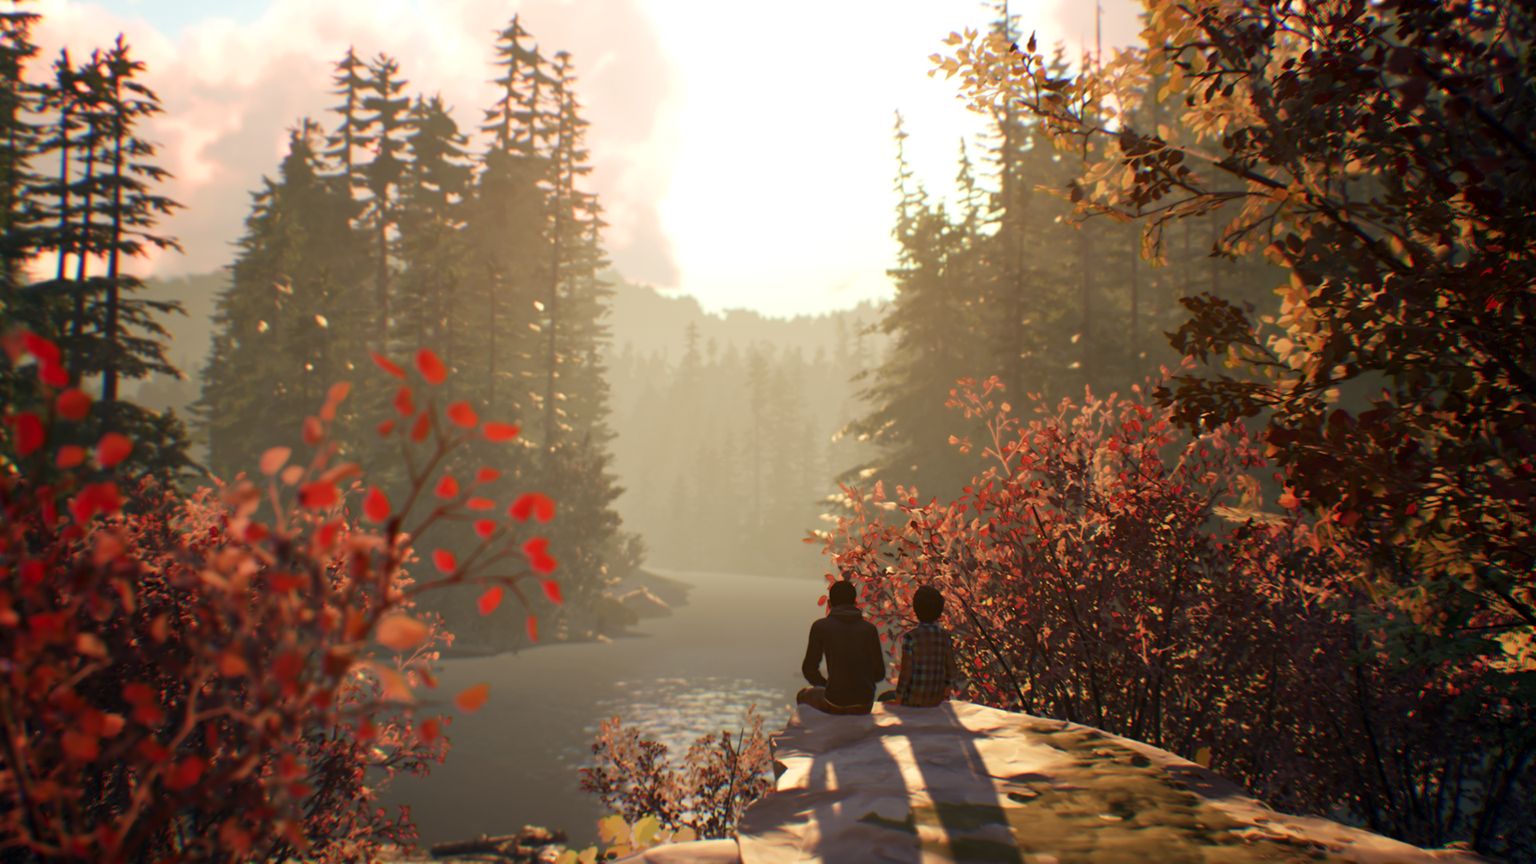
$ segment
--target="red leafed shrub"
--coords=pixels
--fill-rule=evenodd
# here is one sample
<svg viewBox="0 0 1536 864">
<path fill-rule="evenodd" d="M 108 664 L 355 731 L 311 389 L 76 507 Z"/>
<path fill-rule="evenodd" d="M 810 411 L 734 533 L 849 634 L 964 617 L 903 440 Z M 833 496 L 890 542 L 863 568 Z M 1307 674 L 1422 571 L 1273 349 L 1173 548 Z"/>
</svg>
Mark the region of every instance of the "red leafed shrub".
<svg viewBox="0 0 1536 864">
<path fill-rule="evenodd" d="M 307 463 L 290 465 L 287 448 L 273 448 L 261 461 L 265 489 L 248 480 L 183 497 L 145 477 L 85 483 L 49 450 L 54 416 L 20 411 L 12 429 L 0 458 L 0 857 L 106 861 L 363 860 L 384 843 L 413 837 L 408 810 L 391 817 L 375 804 L 380 787 L 401 771 L 423 772 L 448 749 L 434 701 L 423 701 L 416 689 L 435 686 L 428 664 L 451 638 L 436 620 L 413 614 L 414 599 L 424 590 L 447 583 L 493 583 L 498 594 L 532 572 L 520 549 L 529 539 L 510 518 L 485 531 L 473 555 L 443 579 L 416 585 L 404 572 L 423 533 L 437 521 L 466 518 L 461 501 L 433 501 L 406 531 L 406 520 L 444 458 L 471 434 L 449 435 L 443 422 L 429 422 L 427 447 L 404 446 L 410 481 L 408 500 L 396 511 L 380 495 L 366 498 L 367 515 L 384 529 L 373 534 L 357 526 L 346 502 L 364 500 L 356 466 L 330 464 L 329 423 L 348 388 L 340 385 L 304 429 L 317 448 Z M 97 450 L 97 469 L 117 463 L 133 443 L 109 437 Z M 489 695 L 481 684 L 454 697 L 462 710 L 476 710 Z M 40 361 L 43 405 L 52 404 L 47 381 L 59 377 Z M 423 371 L 437 384 L 440 370 L 428 363 Z"/>
<path fill-rule="evenodd" d="M 922 502 L 916 490 L 847 490 L 853 511 L 826 540 L 841 567 L 855 571 L 865 613 L 892 634 L 910 627 L 910 596 L 919 584 L 934 584 L 948 597 L 944 623 L 954 629 L 968 700 L 1092 725 L 1204 761 L 1283 808 L 1342 817 L 1423 846 L 1466 841 L 1516 848 L 1535 839 L 1521 817 L 1536 799 L 1530 717 L 1489 689 L 1488 665 L 1476 657 L 1401 658 L 1373 634 L 1369 622 L 1400 613 L 1366 593 L 1359 562 L 1346 556 L 1297 514 L 1266 514 L 1252 472 L 1263 467 L 1262 444 L 1240 427 L 1226 426 L 1191 441 L 1170 426 L 1170 410 L 1117 399 L 1062 405 L 1025 425 L 1000 401 L 995 380 L 963 383 L 950 405 L 986 421 L 991 440 L 979 446 L 990 465 L 955 503 Z M 978 445 L 956 439 L 964 453 Z"/>
<path fill-rule="evenodd" d="M 706 839 L 731 837 L 745 808 L 772 790 L 769 742 L 763 731 L 764 718 L 752 707 L 745 716 L 745 723 L 734 738 L 728 730 L 696 738 L 682 758 L 680 767 L 669 764 L 667 744 L 641 736 L 640 729 L 624 727 L 619 716 L 603 721 L 591 748 L 597 765 L 580 769 L 582 790 L 598 796 L 602 803 L 632 823 L 644 817 L 654 817 L 665 830 L 690 829 L 695 836 Z"/>
</svg>

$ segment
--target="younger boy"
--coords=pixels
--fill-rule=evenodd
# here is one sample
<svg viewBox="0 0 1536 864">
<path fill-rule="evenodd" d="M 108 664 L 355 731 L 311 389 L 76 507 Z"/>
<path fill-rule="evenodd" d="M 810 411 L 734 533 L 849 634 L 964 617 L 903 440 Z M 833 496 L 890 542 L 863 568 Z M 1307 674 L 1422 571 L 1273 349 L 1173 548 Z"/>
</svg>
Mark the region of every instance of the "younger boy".
<svg viewBox="0 0 1536 864">
<path fill-rule="evenodd" d="M 937 706 L 947 698 L 950 686 L 959 679 L 950 632 L 937 623 L 944 611 L 945 599 L 940 590 L 925 584 L 913 592 L 912 609 L 920 624 L 905 633 L 902 638 L 899 676 L 895 692 L 895 703 L 903 706 L 926 707 Z"/>
</svg>

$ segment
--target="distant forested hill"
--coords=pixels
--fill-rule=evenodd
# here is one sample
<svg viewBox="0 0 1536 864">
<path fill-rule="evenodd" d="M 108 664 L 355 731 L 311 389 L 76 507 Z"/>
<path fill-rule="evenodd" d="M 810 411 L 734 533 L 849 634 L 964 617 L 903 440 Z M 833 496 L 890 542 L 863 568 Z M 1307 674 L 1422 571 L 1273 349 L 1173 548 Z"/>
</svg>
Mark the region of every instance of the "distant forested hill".
<svg viewBox="0 0 1536 864">
<path fill-rule="evenodd" d="M 627 530 L 642 534 L 654 565 L 810 576 L 825 572 L 816 548 L 799 542 L 807 530 L 821 525 L 822 499 L 836 490 L 832 477 L 869 456 L 854 442 L 831 442 L 832 435 L 860 412 L 853 396 L 862 385 L 849 379 L 881 362 L 886 337 L 862 334 L 881 314 L 869 303 L 829 315 L 774 319 L 741 309 L 707 315 L 695 299 L 628 282 L 612 271 L 603 277 L 614 284 L 608 357 L 614 473 L 626 492 L 615 502 Z M 188 378 L 152 377 L 127 396 L 148 408 L 184 410 L 198 396 L 213 330 L 211 321 L 216 295 L 229 285 L 226 272 L 147 281 L 144 297 L 180 301 L 189 314 L 167 320 L 173 338 L 167 355 Z"/>
</svg>

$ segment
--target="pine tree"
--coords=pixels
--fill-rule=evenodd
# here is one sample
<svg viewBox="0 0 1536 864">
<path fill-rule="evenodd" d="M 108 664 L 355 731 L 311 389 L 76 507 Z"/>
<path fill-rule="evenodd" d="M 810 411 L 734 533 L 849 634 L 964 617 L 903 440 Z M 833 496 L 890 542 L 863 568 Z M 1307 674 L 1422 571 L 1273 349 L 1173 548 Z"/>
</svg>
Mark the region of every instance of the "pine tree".
<svg viewBox="0 0 1536 864">
<path fill-rule="evenodd" d="M 364 357 L 362 345 L 372 332 L 373 316 L 356 301 L 368 264 L 368 238 L 351 227 L 353 200 L 326 177 L 317 150 L 320 128 L 307 119 L 290 132 L 288 152 L 281 164 L 278 181 L 264 180 L 265 190 L 255 194 L 229 287 L 218 300 L 213 350 L 203 372 L 204 390 L 194 409 L 209 447 L 209 465 L 216 475 L 228 478 L 252 468 L 266 447 L 298 445 L 304 417 L 313 412 L 331 383 L 355 377 L 356 360 Z"/>
<path fill-rule="evenodd" d="M 944 202 L 931 202 L 921 183 L 912 184 L 902 145 L 906 137 L 899 114 L 895 129 L 898 152 L 897 190 L 900 194 L 894 233 L 901 248 L 898 265 L 888 271 L 896 282 L 897 294 L 878 329 L 894 338 L 893 356 L 873 373 L 874 382 L 860 394 L 874 409 L 838 433 L 873 442 L 881 451 L 877 457 L 842 473 L 839 480 L 866 485 L 883 482 L 890 493 L 897 484 L 931 494 L 950 495 L 970 475 L 948 440 L 961 428 L 943 406 L 957 379 L 991 374 L 993 361 L 987 349 L 976 283 L 970 279 L 981 250 L 973 205 L 958 219 L 951 217 Z"/>
</svg>

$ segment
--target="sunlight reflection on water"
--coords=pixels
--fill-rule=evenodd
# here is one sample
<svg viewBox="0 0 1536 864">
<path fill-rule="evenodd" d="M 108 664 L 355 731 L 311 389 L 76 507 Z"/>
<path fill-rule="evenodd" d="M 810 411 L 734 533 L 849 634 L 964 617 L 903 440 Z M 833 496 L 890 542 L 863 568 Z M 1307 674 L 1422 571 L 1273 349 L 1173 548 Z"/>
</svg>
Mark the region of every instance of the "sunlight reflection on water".
<svg viewBox="0 0 1536 864">
<path fill-rule="evenodd" d="M 711 677 L 695 678 L 667 678 L 648 681 L 616 681 L 613 686 L 620 691 L 615 697 L 599 700 L 597 704 L 604 718 L 620 716 L 627 727 L 637 728 L 643 736 L 667 745 L 670 760 L 678 760 L 698 737 L 729 730 L 734 735 L 747 728 L 747 713 L 753 708 L 764 717 L 764 733 L 770 733 L 782 725 L 789 715 L 789 706 L 777 704 L 783 700 L 783 688 L 771 688 L 752 680 Z M 596 736 L 600 725 L 595 723 L 585 728 L 590 738 Z"/>
</svg>

